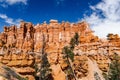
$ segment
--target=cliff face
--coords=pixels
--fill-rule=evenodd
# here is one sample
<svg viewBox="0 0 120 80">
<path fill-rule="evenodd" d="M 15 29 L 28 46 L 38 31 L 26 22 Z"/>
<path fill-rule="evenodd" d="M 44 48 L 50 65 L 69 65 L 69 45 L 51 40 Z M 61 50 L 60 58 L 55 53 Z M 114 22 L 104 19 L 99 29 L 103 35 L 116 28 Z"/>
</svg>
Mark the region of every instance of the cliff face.
<svg viewBox="0 0 120 80">
<path fill-rule="evenodd" d="M 108 35 L 108 40 L 103 40 L 98 38 L 97 36 L 93 35 L 93 31 L 90 29 L 89 25 L 85 22 L 78 23 L 76 24 L 72 24 L 68 22 L 64 22 L 60 23 L 59 24 L 57 20 L 51 20 L 49 24 L 48 24 L 44 22 L 43 24 L 38 24 L 34 26 L 32 23 L 22 21 L 19 28 L 17 28 L 17 26 L 4 27 L 4 31 L 0 34 L 0 61 L 1 63 L 13 68 L 14 70 L 24 76 L 29 78 L 29 80 L 34 80 L 33 74 L 34 75 L 35 74 L 35 70 L 34 65 L 37 65 L 38 69 L 40 67 L 42 50 L 43 46 L 45 47 L 45 51 L 48 55 L 48 59 L 51 65 L 52 71 L 53 76 L 55 80 L 65 80 L 66 73 L 65 75 L 64 71 L 67 66 L 67 65 L 62 57 L 62 48 L 67 45 L 69 45 L 71 38 L 76 34 L 74 33 L 78 33 L 79 37 L 79 45 L 75 46 L 74 52 L 75 54 L 75 60 L 73 63 L 73 67 L 78 78 L 80 79 L 85 78 L 85 80 L 91 78 L 89 77 L 94 77 L 94 70 L 93 73 L 88 70 L 94 67 L 90 67 L 90 64 L 97 64 L 99 69 L 104 72 L 107 72 L 110 60 L 109 56 L 113 54 L 113 53 L 117 53 L 120 54 L 120 45 L 117 43 L 120 43 L 120 39 L 118 35 Z M 93 63 L 88 63 L 93 60 Z M 39 72 L 36 74 L 39 75 Z"/>
<path fill-rule="evenodd" d="M 49 24 L 43 23 L 44 24 L 39 24 L 35 26 L 34 27 L 32 23 L 21 22 L 20 25 L 20 27 L 18 28 L 15 26 L 8 27 L 4 27 L 4 32 L 0 34 L 1 45 L 0 47 L 2 47 L 2 41 L 4 44 L 4 46 L 9 47 L 14 47 L 18 49 L 19 50 L 26 52 L 39 52 L 43 45 L 43 41 L 45 42 L 47 46 L 46 49 L 49 54 L 50 49 L 51 50 L 56 50 L 54 49 L 52 49 L 52 46 L 54 46 L 54 48 L 56 48 L 57 51 L 60 47 L 60 49 L 64 47 L 66 45 L 68 45 L 71 39 L 74 35 L 76 33 L 80 34 L 79 35 L 80 41 L 80 43 L 84 43 L 86 42 L 91 43 L 89 42 L 94 42 L 98 41 L 98 38 L 92 34 L 92 32 L 89 27 L 87 23 L 86 22 L 82 22 L 77 24 L 71 24 L 68 22 L 62 22 L 61 24 L 56 21 L 58 20 L 51 20 Z"/>
</svg>

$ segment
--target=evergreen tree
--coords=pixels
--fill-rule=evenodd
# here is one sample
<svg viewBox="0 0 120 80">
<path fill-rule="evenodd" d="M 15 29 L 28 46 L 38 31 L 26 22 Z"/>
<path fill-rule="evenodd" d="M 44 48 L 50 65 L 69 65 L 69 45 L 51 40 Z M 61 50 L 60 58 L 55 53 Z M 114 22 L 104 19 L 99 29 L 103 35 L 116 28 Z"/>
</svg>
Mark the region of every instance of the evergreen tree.
<svg viewBox="0 0 120 80">
<path fill-rule="evenodd" d="M 62 58 L 66 59 L 66 64 L 67 62 L 68 66 L 66 70 L 67 78 L 69 80 L 74 80 L 72 79 L 76 80 L 76 78 L 73 68 L 72 70 L 72 65 L 71 60 L 73 63 L 74 59 L 74 52 L 73 51 L 76 44 L 77 46 L 79 42 L 78 38 L 79 40 L 79 36 L 78 33 L 75 33 L 74 37 L 72 38 L 71 39 L 70 43 L 70 47 L 66 46 L 63 48 L 63 51 L 64 57 Z"/>
<path fill-rule="evenodd" d="M 75 41 L 75 44 L 78 45 L 79 43 L 79 37 L 78 33 L 75 33 L 74 37 Z"/>
<path fill-rule="evenodd" d="M 41 59 L 42 57 L 41 61 L 40 74 L 40 80 L 53 80 L 52 74 L 51 73 L 52 69 L 50 69 L 50 65 L 47 57 L 47 53 L 45 53 L 45 45 L 46 47 L 45 37 L 43 33 L 43 42 L 42 51 L 42 55 Z"/>
<path fill-rule="evenodd" d="M 75 46 L 75 39 L 73 37 L 70 42 L 70 49 L 72 49 L 73 50 Z"/>
<path fill-rule="evenodd" d="M 97 72 L 95 72 L 94 75 L 95 80 L 101 80 Z"/>
<path fill-rule="evenodd" d="M 109 80 L 120 80 L 120 56 L 117 56 L 119 55 L 115 53 L 113 56 L 113 59 L 110 65 L 110 69 L 108 74 Z"/>
<path fill-rule="evenodd" d="M 102 74 L 105 80 L 109 80 L 109 78 L 107 72 L 103 72 Z"/>
<path fill-rule="evenodd" d="M 74 61 L 74 54 L 72 50 L 67 46 L 66 45 L 63 49 L 64 58 L 68 59 L 66 60 L 71 59 L 69 60 Z"/>
<path fill-rule="evenodd" d="M 73 50 L 76 44 L 77 46 L 79 42 L 79 37 L 78 33 L 75 33 L 74 37 L 72 38 L 71 39 L 70 44 L 70 48 Z"/>
<path fill-rule="evenodd" d="M 47 54 L 46 53 L 42 55 L 42 59 L 40 73 L 40 80 L 53 80 L 53 78 L 51 72 L 53 70 L 50 69 L 50 65 L 47 58 Z"/>
<path fill-rule="evenodd" d="M 73 71 L 71 62 L 72 61 L 74 60 L 74 54 L 68 46 L 65 46 L 63 49 L 63 55 L 64 53 L 63 59 L 64 57 L 65 61 L 68 65 L 68 67 L 67 67 L 65 72 L 67 75 L 67 80 L 73 80 L 75 77 L 75 80 L 76 80 L 74 73 L 74 69 Z"/>
</svg>

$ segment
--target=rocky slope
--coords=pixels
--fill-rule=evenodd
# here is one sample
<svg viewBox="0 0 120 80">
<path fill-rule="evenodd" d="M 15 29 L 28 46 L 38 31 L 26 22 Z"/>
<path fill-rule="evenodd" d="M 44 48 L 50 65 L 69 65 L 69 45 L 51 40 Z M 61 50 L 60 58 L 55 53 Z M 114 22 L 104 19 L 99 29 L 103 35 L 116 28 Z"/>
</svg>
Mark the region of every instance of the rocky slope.
<svg viewBox="0 0 120 80">
<path fill-rule="evenodd" d="M 6 66 L 0 63 L 0 80 L 27 80 L 27 79 L 22 77 L 22 76 L 17 73 L 15 72 L 17 71 L 15 71 L 9 67 Z"/>
<path fill-rule="evenodd" d="M 107 39 L 106 40 L 100 39 L 96 36 L 93 33 L 89 26 L 86 22 L 76 23 L 78 24 L 72 24 L 68 22 L 64 22 L 60 23 L 59 24 L 57 20 L 50 20 L 49 24 L 46 23 L 34 25 L 32 23 L 28 22 L 21 21 L 19 29 L 17 26 L 4 27 L 4 31 L 0 34 L 0 63 L 10 67 L 20 74 L 24 77 L 30 79 L 28 80 L 33 80 L 35 79 L 34 75 L 40 76 L 38 75 L 40 75 L 39 71 L 37 73 L 36 71 L 36 67 L 39 69 L 41 64 L 41 59 L 42 49 L 44 45 L 45 51 L 48 55 L 48 60 L 51 66 L 52 71 L 52 75 L 54 79 L 55 80 L 64 80 L 66 79 L 66 75 L 64 71 L 68 65 L 65 62 L 63 58 L 62 49 L 65 46 L 69 45 L 71 38 L 75 35 L 73 34 L 78 33 L 79 37 L 79 45 L 75 46 L 74 53 L 75 54 L 74 61 L 72 64 L 74 70 L 78 80 L 93 80 L 95 79 L 94 75 L 96 74 L 101 78 L 99 79 L 104 80 L 102 74 L 102 72 L 107 72 L 108 70 L 109 64 L 111 60 L 112 54 L 115 53 L 120 54 L 120 39 L 118 35 L 109 34 Z M 95 70 L 92 69 L 96 68 L 95 69 Z"/>
</svg>

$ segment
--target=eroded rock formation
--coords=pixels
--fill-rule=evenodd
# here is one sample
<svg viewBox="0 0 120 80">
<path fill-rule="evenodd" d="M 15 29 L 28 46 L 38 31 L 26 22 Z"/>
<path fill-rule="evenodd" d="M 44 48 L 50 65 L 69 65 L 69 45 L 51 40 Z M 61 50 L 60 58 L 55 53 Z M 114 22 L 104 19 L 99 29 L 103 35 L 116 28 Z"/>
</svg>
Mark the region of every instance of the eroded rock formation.
<svg viewBox="0 0 120 80">
<path fill-rule="evenodd" d="M 70 41 L 73 36 L 77 33 L 78 33 L 79 37 L 79 45 L 75 46 L 74 53 L 75 54 L 74 61 L 72 65 L 76 75 L 78 79 L 87 80 L 91 77 L 94 77 L 94 71 L 92 72 L 91 73 L 89 69 L 94 68 L 89 65 L 93 64 L 98 67 L 96 70 L 100 70 L 103 72 L 107 72 L 108 70 L 109 64 L 111 59 L 110 56 L 114 53 L 120 54 L 120 39 L 118 35 L 109 34 L 108 36 L 108 40 L 99 39 L 98 36 L 95 36 L 89 26 L 86 22 L 83 22 L 75 24 L 67 22 L 58 23 L 58 21 L 56 20 L 50 20 L 50 22 L 48 25 L 45 21 L 43 24 L 38 24 L 34 26 L 32 23 L 22 21 L 19 28 L 17 28 L 17 26 L 4 27 L 4 31 L 0 34 L 0 63 L 1 63 L 12 68 L 24 77 L 26 77 L 30 80 L 34 80 L 35 68 L 36 65 L 39 70 L 41 63 L 41 57 L 43 46 L 45 51 L 48 55 L 48 59 L 51 66 L 52 72 L 52 73 L 54 80 L 65 80 L 66 75 L 64 71 L 68 65 L 66 64 L 64 59 L 63 58 L 62 50 L 64 46 L 69 46 Z M 37 71 L 36 75 L 40 75 L 39 71 L 38 73 Z M 97 71 L 98 75 L 100 75 L 99 71 Z M 88 62 L 92 61 L 91 62 L 91 63 Z"/>
</svg>

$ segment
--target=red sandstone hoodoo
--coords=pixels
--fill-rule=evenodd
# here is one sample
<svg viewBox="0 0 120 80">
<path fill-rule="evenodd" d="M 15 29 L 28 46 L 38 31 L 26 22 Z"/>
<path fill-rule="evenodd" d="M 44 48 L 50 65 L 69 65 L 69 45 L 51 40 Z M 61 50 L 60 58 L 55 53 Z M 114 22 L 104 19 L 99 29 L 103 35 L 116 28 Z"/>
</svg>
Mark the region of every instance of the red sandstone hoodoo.
<svg viewBox="0 0 120 80">
<path fill-rule="evenodd" d="M 120 39 L 118 35 L 109 34 L 108 36 L 108 40 L 99 39 L 98 37 L 94 35 L 88 24 L 85 22 L 77 23 L 75 24 L 67 22 L 58 23 L 58 21 L 56 20 L 50 20 L 50 23 L 48 24 L 44 22 L 43 24 L 38 24 L 34 26 L 32 23 L 28 22 L 21 21 L 20 26 L 18 29 L 17 26 L 4 27 L 4 31 L 0 34 L 0 62 L 3 64 L 8 66 L 12 68 L 23 76 L 29 78 L 29 80 L 34 80 L 34 76 L 35 72 L 34 66 L 36 63 L 39 68 L 41 60 L 40 57 L 43 44 L 44 41 L 46 43 L 45 50 L 48 54 L 48 59 L 51 65 L 53 77 L 54 77 L 54 80 L 65 80 L 66 75 L 63 71 L 67 65 L 65 64 L 63 59 L 62 58 L 62 48 L 67 45 L 69 45 L 71 38 L 75 35 L 73 34 L 78 33 L 79 37 L 79 45 L 75 47 L 74 51 L 75 55 L 75 61 L 73 62 L 73 66 L 78 79 L 80 79 L 84 80 L 89 79 L 94 80 L 93 78 L 94 76 L 94 67 L 89 65 L 93 65 L 97 64 L 99 66 L 95 70 L 97 70 L 99 76 L 101 76 L 99 69 L 103 72 L 107 72 L 108 70 L 109 63 L 110 59 L 108 56 L 109 56 L 116 52 L 116 53 L 120 54 Z M 55 62 L 58 61 L 58 63 Z M 39 73 L 36 74 L 39 75 Z M 101 79 L 103 78 L 102 76 Z"/>
</svg>

